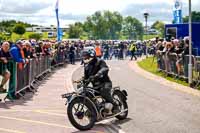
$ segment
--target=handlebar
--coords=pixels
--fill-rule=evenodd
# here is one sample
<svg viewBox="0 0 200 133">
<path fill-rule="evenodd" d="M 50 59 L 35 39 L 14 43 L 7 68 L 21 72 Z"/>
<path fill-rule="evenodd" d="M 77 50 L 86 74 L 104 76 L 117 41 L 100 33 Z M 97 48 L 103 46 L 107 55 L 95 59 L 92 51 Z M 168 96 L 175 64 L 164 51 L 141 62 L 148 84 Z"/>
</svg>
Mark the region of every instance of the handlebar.
<svg viewBox="0 0 200 133">
<path fill-rule="evenodd" d="M 75 81 L 74 79 L 73 83 L 88 83 L 92 81 L 93 79 L 93 77 L 91 77 L 87 79 L 82 78 L 82 79 Z"/>
</svg>

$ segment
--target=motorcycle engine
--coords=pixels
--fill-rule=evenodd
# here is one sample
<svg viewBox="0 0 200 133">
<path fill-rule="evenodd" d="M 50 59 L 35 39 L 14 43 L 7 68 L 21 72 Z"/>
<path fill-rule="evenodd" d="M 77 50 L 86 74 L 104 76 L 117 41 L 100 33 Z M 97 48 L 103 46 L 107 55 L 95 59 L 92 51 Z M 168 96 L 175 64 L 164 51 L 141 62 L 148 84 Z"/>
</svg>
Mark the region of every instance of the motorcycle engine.
<svg viewBox="0 0 200 133">
<path fill-rule="evenodd" d="M 108 114 L 112 114 L 113 105 L 110 103 L 105 103 L 105 109 Z"/>
</svg>

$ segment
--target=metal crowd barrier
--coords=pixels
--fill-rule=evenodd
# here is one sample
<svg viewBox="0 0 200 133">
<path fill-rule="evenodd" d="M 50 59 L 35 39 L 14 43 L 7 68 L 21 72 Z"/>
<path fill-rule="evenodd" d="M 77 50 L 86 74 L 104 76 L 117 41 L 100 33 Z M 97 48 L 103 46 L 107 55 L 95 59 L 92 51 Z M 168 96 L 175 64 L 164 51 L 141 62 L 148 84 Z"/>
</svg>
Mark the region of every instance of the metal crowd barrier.
<svg viewBox="0 0 200 133">
<path fill-rule="evenodd" d="M 173 53 L 168 55 L 167 56 L 169 63 L 169 70 L 171 74 L 178 74 L 176 66 L 176 61 L 177 63 L 178 58 L 177 54 Z"/>
<path fill-rule="evenodd" d="M 50 64 L 51 64 L 50 60 L 55 63 L 52 64 L 53 67 L 55 67 L 59 65 L 64 65 L 66 62 L 66 57 L 67 59 L 66 55 L 67 51 L 65 50 L 59 50 L 57 51 L 56 51 L 52 57 L 49 58 L 52 58 L 48 61 L 49 63 Z"/>
<path fill-rule="evenodd" d="M 59 50 L 59 52 L 57 54 L 57 64 L 64 64 L 65 60 L 65 51 L 63 50 Z"/>
<path fill-rule="evenodd" d="M 7 69 L 10 71 L 11 75 L 9 85 L 8 97 L 12 100 L 14 99 L 12 98 L 18 94 L 21 96 L 24 96 L 20 93 L 29 87 L 30 89 L 34 82 L 38 81 L 38 78 L 42 77 L 43 78 L 46 73 L 51 71 L 51 57 L 46 55 L 47 56 L 39 56 L 35 58 L 29 60 L 29 63 L 25 64 L 19 63 L 14 62 L 13 60 L 9 60 L 7 64 L 5 64 L 2 62 L 0 62 L 0 72 L 2 72 L 2 73 Z M 62 51 L 57 53 L 57 64 L 60 63 L 64 63 L 66 58 L 65 56 L 65 52 L 67 51 Z M 22 65 L 23 67 L 20 66 Z"/>
<path fill-rule="evenodd" d="M 82 51 L 80 50 L 76 50 L 75 54 L 75 58 L 76 62 L 77 60 L 81 60 L 81 55 Z"/>
<path fill-rule="evenodd" d="M 174 75 L 175 76 L 179 76 L 184 78 L 188 78 L 188 69 L 189 59 L 189 55 L 186 55 L 183 57 L 180 56 L 175 53 L 163 54 L 164 53 L 157 55 L 158 63 L 159 68 L 158 69 L 163 71 L 167 73 L 168 74 Z M 198 57 L 192 56 L 193 73 L 195 73 L 200 72 L 200 57 Z M 177 64 L 180 64 L 181 68 L 181 73 L 179 74 L 178 75 Z M 199 64 L 197 64 L 197 59 L 199 60 Z"/>
<path fill-rule="evenodd" d="M 196 82 L 197 82 L 197 87 L 200 83 L 200 56 L 196 56 L 195 59 L 196 59 L 194 65 L 195 63 L 195 73 L 193 73 L 193 77 Z"/>
<path fill-rule="evenodd" d="M 17 84 L 15 93 L 17 94 L 25 89 L 29 87 L 29 70 L 30 64 L 24 64 L 18 63 L 17 68 Z M 23 68 L 20 67 L 20 65 L 23 65 Z"/>
<path fill-rule="evenodd" d="M 19 64 L 17 66 L 17 84 L 15 92 L 15 94 L 21 94 L 19 93 L 26 89 L 31 87 L 31 86 L 36 79 L 40 77 L 44 74 L 48 72 L 49 70 L 50 72 L 51 65 L 50 67 L 49 57 L 47 56 L 40 56 L 42 57 L 33 58 L 35 59 L 30 59 L 29 63 L 25 64 L 24 65 L 23 69 L 20 69 Z"/>
<path fill-rule="evenodd" d="M 76 61 L 80 61 L 82 59 L 81 56 L 82 50 L 75 50 L 74 54 L 75 60 Z M 65 61 L 70 62 L 69 52 L 70 54 L 70 52 L 66 50 L 65 53 Z"/>
<path fill-rule="evenodd" d="M 7 97 L 11 99 L 12 101 L 13 99 L 14 94 L 15 96 L 15 90 L 17 81 L 16 76 L 17 68 L 16 70 L 17 66 L 17 63 L 12 60 L 8 60 L 8 62 L 9 63 L 5 64 L 2 62 L 0 62 L 0 71 L 3 73 L 6 68 L 10 73 L 11 75 L 9 84 L 9 88 Z"/>
</svg>

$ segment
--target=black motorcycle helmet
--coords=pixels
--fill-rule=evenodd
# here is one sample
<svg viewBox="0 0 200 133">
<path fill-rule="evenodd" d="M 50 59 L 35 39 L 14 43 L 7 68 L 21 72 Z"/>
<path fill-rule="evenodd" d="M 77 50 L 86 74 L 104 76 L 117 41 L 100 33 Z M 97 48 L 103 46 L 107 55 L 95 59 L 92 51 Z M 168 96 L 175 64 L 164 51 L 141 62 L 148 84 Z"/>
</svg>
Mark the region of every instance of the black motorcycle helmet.
<svg viewBox="0 0 200 133">
<path fill-rule="evenodd" d="M 87 64 L 91 62 L 96 56 L 96 54 L 95 50 L 91 48 L 92 49 L 84 49 L 82 52 L 82 58 L 84 63 Z"/>
</svg>

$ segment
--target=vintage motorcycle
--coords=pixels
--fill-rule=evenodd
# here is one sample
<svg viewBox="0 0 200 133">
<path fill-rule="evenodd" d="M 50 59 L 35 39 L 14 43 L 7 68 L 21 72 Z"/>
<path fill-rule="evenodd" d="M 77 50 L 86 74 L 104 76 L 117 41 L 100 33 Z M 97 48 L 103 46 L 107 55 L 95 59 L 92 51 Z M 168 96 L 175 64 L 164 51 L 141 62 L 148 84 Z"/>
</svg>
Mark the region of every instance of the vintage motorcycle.
<svg viewBox="0 0 200 133">
<path fill-rule="evenodd" d="M 66 103 L 67 107 L 67 111 L 68 117 L 72 125 L 76 128 L 80 130 L 90 130 L 95 124 L 97 122 L 107 119 L 113 118 L 115 117 L 120 120 L 123 120 L 127 118 L 128 113 L 127 96 L 128 96 L 126 91 L 124 90 L 120 90 L 120 87 L 115 87 L 112 89 L 112 93 L 113 99 L 118 105 L 118 110 L 117 112 L 113 111 L 113 106 L 111 103 L 107 103 L 104 98 L 101 97 L 99 92 L 94 88 L 93 87 L 89 87 L 88 84 L 90 83 L 91 79 L 87 80 L 83 79 L 79 81 L 74 81 L 74 83 L 77 83 L 77 88 L 76 92 L 64 94 L 63 93 L 62 97 L 67 99 Z"/>
</svg>

